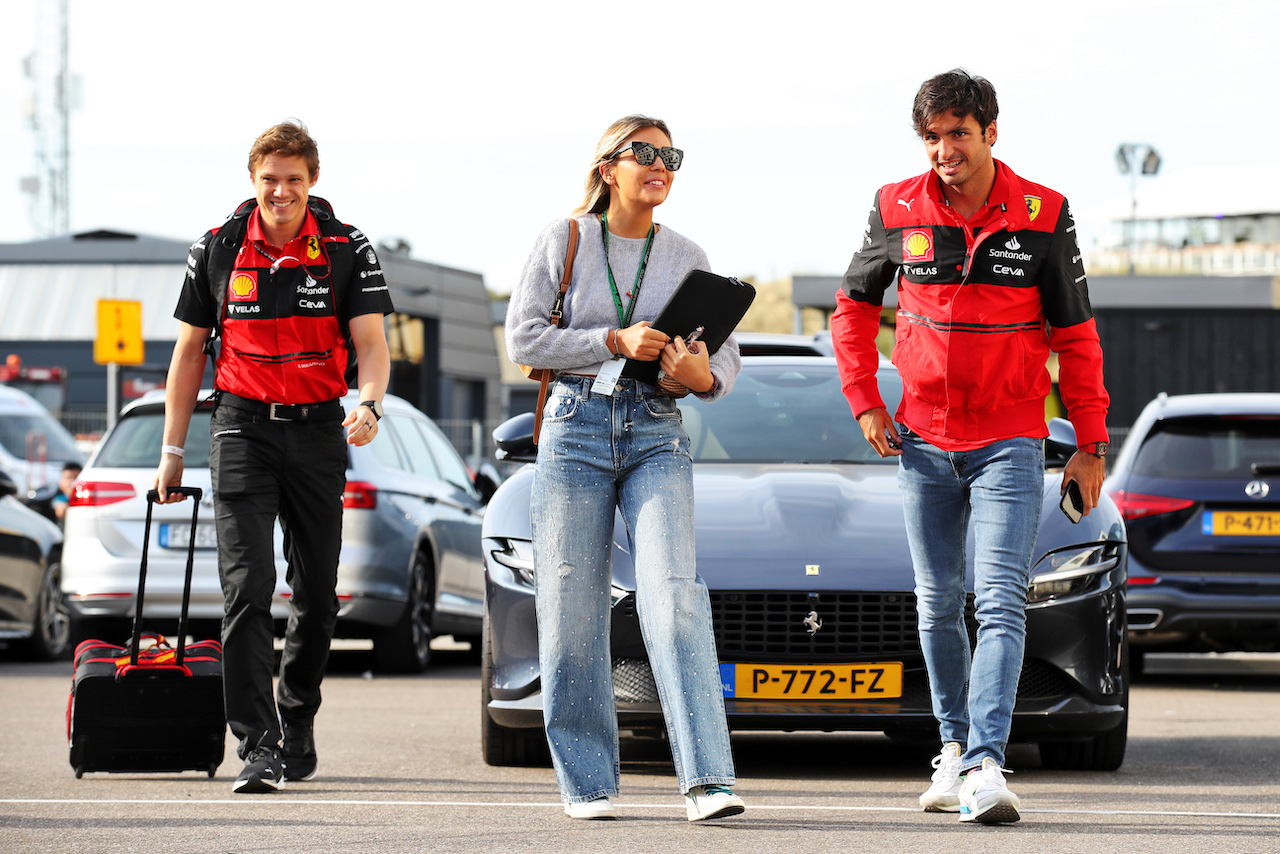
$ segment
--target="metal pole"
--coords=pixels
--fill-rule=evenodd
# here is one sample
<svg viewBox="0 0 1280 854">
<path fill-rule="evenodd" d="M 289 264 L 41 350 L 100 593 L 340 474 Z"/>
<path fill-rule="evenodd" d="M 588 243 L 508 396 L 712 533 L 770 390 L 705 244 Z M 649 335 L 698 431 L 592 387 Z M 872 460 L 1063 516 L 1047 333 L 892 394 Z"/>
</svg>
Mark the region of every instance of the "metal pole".
<svg viewBox="0 0 1280 854">
<path fill-rule="evenodd" d="M 116 423 L 120 406 L 119 401 L 119 365 L 113 361 L 107 364 L 107 431 L 111 430 Z"/>
<path fill-rule="evenodd" d="M 1129 275 L 1133 276 L 1136 272 L 1134 260 L 1134 248 L 1136 224 L 1136 210 L 1137 206 L 1136 193 L 1136 188 L 1137 170 L 1135 169 L 1130 171 L 1131 181 L 1131 209 L 1128 233 L 1128 249 Z"/>
</svg>

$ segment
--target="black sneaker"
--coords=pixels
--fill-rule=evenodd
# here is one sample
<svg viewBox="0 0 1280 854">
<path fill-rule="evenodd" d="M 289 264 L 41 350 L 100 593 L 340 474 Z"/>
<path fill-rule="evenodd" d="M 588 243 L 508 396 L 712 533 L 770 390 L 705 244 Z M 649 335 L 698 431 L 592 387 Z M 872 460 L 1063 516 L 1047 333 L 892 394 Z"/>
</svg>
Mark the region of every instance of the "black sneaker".
<svg viewBox="0 0 1280 854">
<path fill-rule="evenodd" d="M 233 793 L 270 793 L 285 787 L 285 774 L 280 752 L 272 748 L 258 747 L 251 752 L 241 773 L 233 784 Z"/>
<path fill-rule="evenodd" d="M 281 756 L 284 766 L 284 779 L 290 781 L 310 781 L 315 777 L 318 763 L 314 740 L 312 721 L 302 723 L 283 723 L 283 745 Z"/>
</svg>

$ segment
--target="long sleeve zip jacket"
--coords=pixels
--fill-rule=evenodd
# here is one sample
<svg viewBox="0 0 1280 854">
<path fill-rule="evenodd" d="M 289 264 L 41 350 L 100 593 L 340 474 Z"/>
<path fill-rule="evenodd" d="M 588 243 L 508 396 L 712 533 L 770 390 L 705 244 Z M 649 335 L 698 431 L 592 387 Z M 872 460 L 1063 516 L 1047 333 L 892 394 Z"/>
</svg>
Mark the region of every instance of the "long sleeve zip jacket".
<svg viewBox="0 0 1280 854">
<path fill-rule="evenodd" d="M 886 289 L 897 282 L 898 302 L 893 360 L 902 378 L 905 392 L 895 418 L 930 442 L 946 450 L 971 450 L 1006 438 L 1047 436 L 1043 406 L 1052 384 L 1046 365 L 1051 350 L 1059 355 L 1059 389 L 1080 444 L 1107 440 L 1105 422 L 1109 399 L 1102 382 L 1102 354 L 1073 221 L 1063 195 L 1020 178 L 997 160 L 997 177 L 986 206 L 966 221 L 947 204 L 934 172 L 882 187 L 876 194 L 861 244 L 843 280 L 831 326 L 844 389 L 854 415 L 884 405 L 876 384 L 876 341 Z"/>
</svg>

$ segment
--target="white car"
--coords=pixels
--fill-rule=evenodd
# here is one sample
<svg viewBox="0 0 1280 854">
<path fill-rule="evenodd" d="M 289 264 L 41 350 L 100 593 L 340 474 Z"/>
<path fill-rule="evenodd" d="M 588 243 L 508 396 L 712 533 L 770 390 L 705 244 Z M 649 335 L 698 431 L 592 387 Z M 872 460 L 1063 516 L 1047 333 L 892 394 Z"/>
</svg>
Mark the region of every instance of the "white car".
<svg viewBox="0 0 1280 854">
<path fill-rule="evenodd" d="M 363 447 L 350 446 L 337 591 L 340 607 L 336 637 L 372 638 L 377 669 L 387 672 L 419 672 L 428 665 L 431 637 L 448 634 L 466 640 L 480 637 L 484 587 L 480 529 L 484 506 L 497 484 L 484 474 L 473 477 L 446 437 L 428 417 L 397 396 L 386 395 L 378 439 Z M 101 636 L 111 640 L 127 636 L 134 609 L 147 501 L 159 460 L 164 413 L 163 390 L 157 390 L 132 403 L 104 439 L 74 487 L 66 519 L 62 583 L 78 639 Z M 183 485 L 202 488 L 190 609 L 193 635 L 217 638 L 224 605 L 218 574 L 210 471 L 208 465 L 210 407 L 202 403 L 193 416 L 186 443 Z M 154 506 L 145 600 L 144 627 L 173 631 L 180 611 L 192 506 L 190 502 Z M 272 612 L 280 635 L 288 615 L 286 569 L 278 524 L 276 538 L 277 587 Z M 360 400 L 353 390 L 342 401 L 348 411 Z"/>
<path fill-rule="evenodd" d="M 17 487 L 21 496 L 27 496 L 38 490 L 57 487 L 64 462 L 84 463 L 84 455 L 76 446 L 74 437 L 50 413 L 41 403 L 23 391 L 0 384 L 0 469 L 7 473 Z"/>
</svg>

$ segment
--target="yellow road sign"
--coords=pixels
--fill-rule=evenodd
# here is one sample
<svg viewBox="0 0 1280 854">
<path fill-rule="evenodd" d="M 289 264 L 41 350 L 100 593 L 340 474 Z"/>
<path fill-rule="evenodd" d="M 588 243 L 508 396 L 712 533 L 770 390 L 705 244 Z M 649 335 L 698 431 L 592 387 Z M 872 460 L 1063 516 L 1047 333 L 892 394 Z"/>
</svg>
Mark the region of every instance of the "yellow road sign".
<svg viewBox="0 0 1280 854">
<path fill-rule="evenodd" d="M 140 364 L 144 362 L 144 348 L 141 324 L 142 306 L 141 301 L 109 300 L 97 300 L 97 335 L 94 348 L 94 361 L 100 364 Z"/>
</svg>

